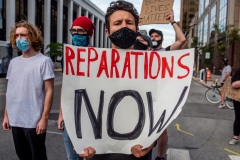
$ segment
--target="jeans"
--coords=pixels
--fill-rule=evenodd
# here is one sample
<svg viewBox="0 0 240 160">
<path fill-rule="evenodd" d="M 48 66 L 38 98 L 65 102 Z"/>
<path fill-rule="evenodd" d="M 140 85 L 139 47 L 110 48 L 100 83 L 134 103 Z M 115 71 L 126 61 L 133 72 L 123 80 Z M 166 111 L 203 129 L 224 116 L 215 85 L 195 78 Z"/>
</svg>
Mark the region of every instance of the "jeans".
<svg viewBox="0 0 240 160">
<path fill-rule="evenodd" d="M 82 160 L 84 159 L 80 157 L 73 148 L 74 148 L 69 136 L 65 127 L 64 128 L 62 134 L 63 139 L 66 151 L 67 157 L 68 160 Z"/>
</svg>

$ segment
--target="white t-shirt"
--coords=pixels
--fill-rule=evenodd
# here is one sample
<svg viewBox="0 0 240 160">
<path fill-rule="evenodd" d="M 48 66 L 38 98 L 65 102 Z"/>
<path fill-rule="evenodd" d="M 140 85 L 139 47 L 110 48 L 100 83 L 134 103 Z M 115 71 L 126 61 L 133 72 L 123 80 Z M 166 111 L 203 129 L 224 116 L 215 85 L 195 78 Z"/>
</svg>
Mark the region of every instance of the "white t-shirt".
<svg viewBox="0 0 240 160">
<path fill-rule="evenodd" d="M 15 127 L 30 128 L 36 128 L 37 125 L 41 117 L 43 110 L 44 105 L 45 93 L 43 83 L 46 80 L 54 78 L 53 62 L 50 58 L 39 53 L 32 57 L 28 58 L 24 58 L 21 56 L 15 58 L 11 60 L 7 74 L 8 84 L 7 83 L 6 102 L 6 107 L 10 125 Z"/>
<path fill-rule="evenodd" d="M 228 65 L 224 67 L 222 71 L 221 79 L 221 83 L 225 83 L 224 82 L 223 80 L 228 72 L 231 73 L 232 69 L 230 65 Z"/>
</svg>

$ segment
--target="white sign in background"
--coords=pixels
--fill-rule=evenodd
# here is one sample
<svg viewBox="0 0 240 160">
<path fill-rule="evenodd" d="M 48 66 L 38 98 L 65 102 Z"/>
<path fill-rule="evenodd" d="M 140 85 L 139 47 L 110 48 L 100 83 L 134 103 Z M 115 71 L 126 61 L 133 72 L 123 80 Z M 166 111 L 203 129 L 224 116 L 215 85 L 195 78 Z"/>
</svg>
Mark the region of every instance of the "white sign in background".
<svg viewBox="0 0 240 160">
<path fill-rule="evenodd" d="M 153 143 L 161 134 L 164 130 L 180 113 L 188 95 L 190 85 L 193 71 L 194 49 L 158 52 L 129 50 L 121 50 L 101 48 L 80 48 L 70 45 L 64 45 L 64 68 L 61 100 L 64 119 L 67 130 L 75 149 L 78 153 L 82 153 L 85 147 L 91 146 L 96 149 L 96 153 L 123 153 L 130 154 L 131 147 L 137 144 L 147 147 Z"/>
</svg>

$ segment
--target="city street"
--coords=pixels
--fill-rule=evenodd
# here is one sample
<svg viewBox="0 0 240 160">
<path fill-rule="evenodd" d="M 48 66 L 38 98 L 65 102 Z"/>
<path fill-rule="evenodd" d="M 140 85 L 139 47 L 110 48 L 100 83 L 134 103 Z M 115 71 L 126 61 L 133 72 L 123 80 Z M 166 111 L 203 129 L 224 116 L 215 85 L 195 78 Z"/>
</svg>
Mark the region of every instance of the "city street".
<svg viewBox="0 0 240 160">
<path fill-rule="evenodd" d="M 232 129 L 234 117 L 234 111 L 226 108 L 222 109 L 217 108 L 218 104 L 211 104 L 205 100 L 204 94 L 207 89 L 207 87 L 193 80 L 191 86 L 187 101 L 183 108 L 183 109 L 179 116 L 172 122 L 168 128 L 169 138 L 168 153 L 167 160 L 172 160 L 240 160 L 240 144 L 233 146 L 229 145 L 228 142 L 232 137 L 233 132 Z M 57 130 L 56 122 L 58 114 L 60 92 L 61 86 L 61 73 L 58 71 L 55 83 L 55 91 L 54 100 L 48 127 L 46 143 L 48 158 L 50 160 L 66 160 L 66 155 L 60 131 Z M 8 132 L 4 131 L 0 127 L 0 160 L 17 160 L 17 157 L 14 148 L 11 131 Z M 3 114 L 4 94 L 0 94 L 0 120 L 2 124 Z M 154 148 L 153 155 L 154 159 L 156 155 L 156 148 Z M 183 157 L 190 154 L 190 157 Z"/>
</svg>

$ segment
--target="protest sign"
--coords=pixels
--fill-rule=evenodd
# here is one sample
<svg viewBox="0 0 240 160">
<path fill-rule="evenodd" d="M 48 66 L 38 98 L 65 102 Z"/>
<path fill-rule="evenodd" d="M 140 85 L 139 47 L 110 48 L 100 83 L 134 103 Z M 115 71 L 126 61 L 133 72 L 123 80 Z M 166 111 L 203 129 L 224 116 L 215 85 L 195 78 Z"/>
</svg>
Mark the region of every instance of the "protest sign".
<svg viewBox="0 0 240 160">
<path fill-rule="evenodd" d="M 140 16 L 140 18 L 139 25 L 152 24 L 168 24 L 169 22 L 170 21 L 166 19 L 166 15 L 171 12 L 172 12 L 173 6 L 173 4 L 174 0 L 143 0 Z"/>
<path fill-rule="evenodd" d="M 87 48 L 68 45 L 64 45 L 64 66 L 61 102 L 64 120 L 68 132 L 75 149 L 80 154 L 85 147 L 92 146 L 98 154 L 103 153 L 123 153 L 130 154 L 131 147 L 137 144 L 147 147 L 155 141 L 172 121 L 180 113 L 188 95 L 190 85 L 193 71 L 194 49 L 180 50 L 163 52 L 149 51 L 127 50 L 100 48 Z"/>
</svg>

